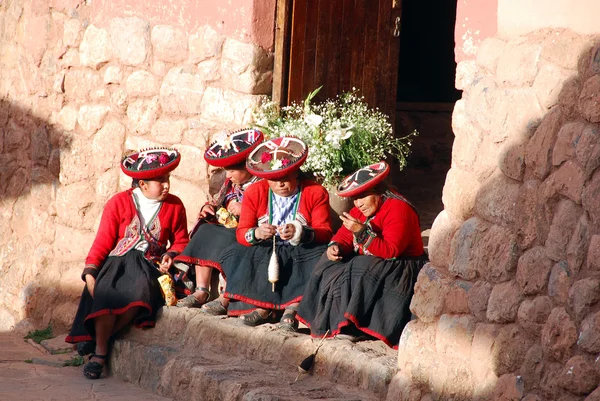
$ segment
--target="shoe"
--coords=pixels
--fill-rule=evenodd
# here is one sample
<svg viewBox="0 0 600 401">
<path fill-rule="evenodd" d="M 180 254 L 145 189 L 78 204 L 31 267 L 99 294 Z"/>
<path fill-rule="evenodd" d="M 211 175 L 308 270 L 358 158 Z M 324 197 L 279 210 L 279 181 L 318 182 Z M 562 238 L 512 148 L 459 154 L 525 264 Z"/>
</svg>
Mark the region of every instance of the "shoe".
<svg viewBox="0 0 600 401">
<path fill-rule="evenodd" d="M 240 317 L 243 322 L 243 324 L 248 326 L 255 327 L 267 323 L 274 323 L 274 315 L 271 310 L 266 317 L 262 317 L 258 311 L 255 310 L 247 314 L 241 315 Z"/>
<path fill-rule="evenodd" d="M 88 341 L 86 341 L 80 342 L 76 344 L 76 349 L 78 354 L 83 357 L 93 353 L 95 350 L 96 346 L 96 342 L 92 340 Z"/>
<path fill-rule="evenodd" d="M 93 354 L 90 359 L 90 360 L 84 367 L 83 372 L 85 377 L 89 379 L 97 379 L 101 376 L 103 369 L 104 365 L 94 361 L 91 361 L 92 358 L 103 359 L 101 360 L 106 360 L 107 356 L 103 355 Z"/>
<path fill-rule="evenodd" d="M 227 310 L 220 301 L 219 299 L 216 299 L 212 301 L 204 304 L 200 309 L 202 312 L 213 316 L 222 316 L 227 315 Z"/>
<path fill-rule="evenodd" d="M 279 330 L 290 332 L 297 332 L 298 330 L 299 323 L 295 316 L 297 316 L 296 315 L 295 311 L 294 313 L 284 313 L 281 318 L 278 327 Z"/>
<path fill-rule="evenodd" d="M 196 292 L 200 291 L 206 293 L 206 298 L 204 302 L 200 302 L 193 294 L 189 295 L 182 299 L 178 300 L 176 306 L 179 307 L 195 308 L 199 308 L 207 302 L 210 301 L 210 292 L 208 288 L 204 287 L 197 287 Z"/>
</svg>

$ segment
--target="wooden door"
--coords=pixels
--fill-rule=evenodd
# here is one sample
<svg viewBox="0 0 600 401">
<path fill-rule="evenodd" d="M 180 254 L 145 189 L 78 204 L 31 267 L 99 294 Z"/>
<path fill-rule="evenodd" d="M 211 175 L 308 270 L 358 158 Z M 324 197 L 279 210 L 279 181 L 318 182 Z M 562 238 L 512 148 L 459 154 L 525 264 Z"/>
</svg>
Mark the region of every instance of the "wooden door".
<svg viewBox="0 0 600 401">
<path fill-rule="evenodd" d="M 315 88 L 323 86 L 315 101 L 332 97 L 356 87 L 372 107 L 378 107 L 393 120 L 395 113 L 399 50 L 400 40 L 399 36 L 400 0 L 278 0 L 276 42 L 276 58 L 274 88 L 274 99 L 283 104 L 302 101 Z"/>
</svg>

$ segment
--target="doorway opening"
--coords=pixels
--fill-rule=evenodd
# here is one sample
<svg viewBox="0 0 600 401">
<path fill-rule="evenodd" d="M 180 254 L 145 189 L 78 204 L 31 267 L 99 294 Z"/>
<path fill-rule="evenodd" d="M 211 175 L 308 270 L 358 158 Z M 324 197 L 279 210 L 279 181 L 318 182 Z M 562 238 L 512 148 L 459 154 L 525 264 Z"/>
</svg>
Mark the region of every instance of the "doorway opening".
<svg viewBox="0 0 600 401">
<path fill-rule="evenodd" d="M 447 173 L 451 166 L 451 154 L 454 137 L 451 126 L 453 108 L 455 103 L 461 96 L 461 92 L 455 89 L 456 63 L 454 53 L 454 33 L 456 18 L 457 0 L 442 0 L 412 1 L 404 0 L 402 4 L 402 22 L 400 34 L 400 46 L 395 124 L 396 135 L 406 134 L 416 129 L 420 135 L 413 141 L 411 154 L 406 168 L 392 177 L 392 181 L 399 189 L 415 206 L 420 214 L 422 231 L 430 229 L 436 215 L 443 210 L 442 191 Z"/>
</svg>

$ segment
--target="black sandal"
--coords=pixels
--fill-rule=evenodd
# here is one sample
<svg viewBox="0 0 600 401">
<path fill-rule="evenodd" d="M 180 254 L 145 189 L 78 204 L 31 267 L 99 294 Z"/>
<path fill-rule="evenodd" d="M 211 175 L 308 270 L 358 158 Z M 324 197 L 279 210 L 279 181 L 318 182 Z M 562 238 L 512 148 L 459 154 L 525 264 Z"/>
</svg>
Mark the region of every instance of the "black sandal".
<svg viewBox="0 0 600 401">
<path fill-rule="evenodd" d="M 273 312 L 269 311 L 267 317 L 262 317 L 258 311 L 255 310 L 250 313 L 246 314 L 240 316 L 240 319 L 243 316 L 242 320 L 245 325 L 255 327 L 267 323 L 273 322 Z"/>
<path fill-rule="evenodd" d="M 210 315 L 216 316 L 227 315 L 227 308 L 221 303 L 219 299 L 216 299 L 212 301 L 204 304 L 200 309 L 203 312 Z"/>
<path fill-rule="evenodd" d="M 96 379 L 100 378 L 103 370 L 104 365 L 97 362 L 91 361 L 92 358 L 103 359 L 101 360 L 106 360 L 107 356 L 105 355 L 92 354 L 88 363 L 84 366 L 83 373 L 86 378 L 91 379 Z"/>
<path fill-rule="evenodd" d="M 90 341 L 86 341 L 77 343 L 76 346 L 76 350 L 79 355 L 83 357 L 93 353 L 95 351 L 96 343 L 95 341 L 91 340 Z"/>
<path fill-rule="evenodd" d="M 210 301 L 211 294 L 209 289 L 205 287 L 196 287 L 195 292 L 201 291 L 207 294 L 207 296 L 204 302 L 200 302 L 193 294 L 187 296 L 179 300 L 175 306 L 179 307 L 198 308 Z"/>
<path fill-rule="evenodd" d="M 295 312 L 293 313 L 284 313 L 281 318 L 278 327 L 281 331 L 296 332 L 298 331 L 299 322 L 296 318 L 296 314 Z"/>
</svg>

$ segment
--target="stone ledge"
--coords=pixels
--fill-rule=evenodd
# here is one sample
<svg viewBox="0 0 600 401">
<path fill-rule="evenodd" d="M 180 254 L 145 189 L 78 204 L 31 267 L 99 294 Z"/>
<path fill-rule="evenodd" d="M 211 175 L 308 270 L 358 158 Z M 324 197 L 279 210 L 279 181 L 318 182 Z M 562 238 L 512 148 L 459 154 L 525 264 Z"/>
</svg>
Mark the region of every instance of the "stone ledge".
<svg viewBox="0 0 600 401">
<path fill-rule="evenodd" d="M 143 330 L 130 329 L 115 344 L 111 359 L 112 373 L 163 395 L 170 394 L 179 400 L 178 392 L 189 386 L 219 388 L 226 393 L 234 390 L 224 390 L 222 382 L 230 383 L 233 375 L 236 389 L 256 390 L 261 385 L 267 389 L 278 383 L 269 379 L 271 374 L 282 379 L 279 384 L 280 388 L 293 388 L 298 364 L 315 350 L 318 340 L 301 333 L 284 333 L 277 330 L 275 325 L 268 324 L 255 328 L 245 327 L 239 319 L 207 316 L 197 310 L 166 307 L 159 314 L 156 328 Z M 298 379 L 299 387 L 312 384 L 318 389 L 338 389 L 329 395 L 325 394 L 319 399 L 348 399 L 349 394 L 362 400 L 385 398 L 390 381 L 397 371 L 397 352 L 379 341 L 367 341 L 354 344 L 346 340 L 326 340 L 319 350 L 312 375 L 303 375 Z M 285 394 L 279 392 L 280 399 L 288 399 Z M 300 397 L 298 392 L 293 399 L 313 399 Z M 346 394 L 346 387 L 351 387 L 351 392 Z M 237 399 L 222 395 L 222 399 Z M 366 392 L 359 397 L 360 390 Z M 260 378 L 264 371 L 265 379 Z"/>
</svg>

